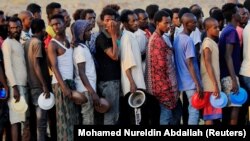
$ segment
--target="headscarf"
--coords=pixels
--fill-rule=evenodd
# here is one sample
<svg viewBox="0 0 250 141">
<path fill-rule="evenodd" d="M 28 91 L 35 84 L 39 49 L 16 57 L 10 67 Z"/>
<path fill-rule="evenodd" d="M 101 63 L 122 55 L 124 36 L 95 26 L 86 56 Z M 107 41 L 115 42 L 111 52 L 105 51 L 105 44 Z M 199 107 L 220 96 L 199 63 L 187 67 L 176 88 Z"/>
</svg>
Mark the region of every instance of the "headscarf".
<svg viewBox="0 0 250 141">
<path fill-rule="evenodd" d="M 83 43 L 84 45 L 85 41 L 85 39 L 84 41 L 83 36 L 85 32 L 85 31 L 87 28 L 87 27 L 91 26 L 91 22 L 87 20 L 78 20 L 74 23 L 73 32 L 74 40 L 74 44 L 76 47 L 79 43 Z"/>
</svg>

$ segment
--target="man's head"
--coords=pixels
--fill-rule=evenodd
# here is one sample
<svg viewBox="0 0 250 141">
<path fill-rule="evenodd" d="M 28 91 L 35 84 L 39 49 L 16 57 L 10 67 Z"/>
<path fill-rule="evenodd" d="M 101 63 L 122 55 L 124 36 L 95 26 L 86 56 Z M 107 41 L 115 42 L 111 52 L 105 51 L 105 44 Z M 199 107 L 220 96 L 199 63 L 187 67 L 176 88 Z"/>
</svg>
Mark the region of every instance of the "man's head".
<svg viewBox="0 0 250 141">
<path fill-rule="evenodd" d="M 62 11 L 61 6 L 59 3 L 53 2 L 49 4 L 46 6 L 46 8 L 47 18 L 50 19 L 52 19 L 50 18 L 54 15 L 61 14 Z"/>
<path fill-rule="evenodd" d="M 73 35 L 75 40 L 74 39 L 74 44 L 77 45 L 80 43 L 85 43 L 85 41 L 89 41 L 91 37 L 91 31 L 93 27 L 92 28 L 92 23 L 90 21 L 86 20 L 78 20 L 74 23 L 73 32 L 74 30 L 73 34 L 74 33 Z"/>
<path fill-rule="evenodd" d="M 210 17 L 215 10 L 220 10 L 220 8 L 219 8 L 215 6 L 216 7 L 212 7 L 209 11 L 209 12 Z"/>
<path fill-rule="evenodd" d="M 200 30 L 204 29 L 203 28 L 203 15 L 201 9 L 195 9 L 191 11 L 195 16 L 197 20 L 198 25 L 197 25 Z"/>
<path fill-rule="evenodd" d="M 9 37 L 12 38 L 13 38 L 19 41 L 20 39 L 20 37 L 22 29 L 22 24 L 21 20 L 17 17 L 11 17 L 9 20 L 8 29 L 9 33 Z"/>
<path fill-rule="evenodd" d="M 33 15 L 34 19 L 41 19 L 41 6 L 39 6 L 39 5 L 35 3 L 32 3 L 28 5 L 26 9 L 26 10 L 31 12 Z"/>
<path fill-rule="evenodd" d="M 161 33 L 162 34 L 168 32 L 170 30 L 171 20 L 170 16 L 166 11 L 162 10 L 161 10 L 157 12 L 154 17 L 154 21 L 156 26 L 156 30 L 160 31 Z"/>
<path fill-rule="evenodd" d="M 52 27 L 54 31 L 57 35 L 60 35 L 65 33 L 65 28 L 64 17 L 62 15 L 58 14 L 53 16 L 50 18 L 50 24 Z"/>
<path fill-rule="evenodd" d="M 146 8 L 146 11 L 149 17 L 149 20 L 152 21 L 153 21 L 155 13 L 159 11 L 159 6 L 154 4 L 150 4 L 152 5 L 148 5 Z"/>
<path fill-rule="evenodd" d="M 240 26 L 243 27 L 247 24 L 248 20 L 248 16 L 249 18 L 248 13 L 248 12 L 242 4 L 237 4 L 237 5 L 239 12 L 240 18 L 241 16 Z"/>
<path fill-rule="evenodd" d="M 0 25 L 6 25 L 6 18 L 3 11 L 0 10 Z"/>
<path fill-rule="evenodd" d="M 82 11 L 80 15 L 80 18 L 84 20 L 87 20 L 91 22 L 93 27 L 95 27 L 96 14 L 95 13 L 93 9 L 86 9 Z"/>
<path fill-rule="evenodd" d="M 172 23 L 175 27 L 179 27 L 181 24 L 180 23 L 180 19 L 178 14 L 180 10 L 179 8 L 173 8 L 172 11 L 173 14 Z"/>
<path fill-rule="evenodd" d="M 206 18 L 204 21 L 204 27 L 207 33 L 207 35 L 209 35 L 213 37 L 219 37 L 219 33 L 220 31 L 218 21 L 216 19 L 209 17 L 210 18 Z"/>
<path fill-rule="evenodd" d="M 64 18 L 65 23 L 65 27 L 70 27 L 71 21 L 71 19 L 69 13 L 66 11 L 68 10 L 62 9 L 62 13 L 61 14 Z"/>
<path fill-rule="evenodd" d="M 27 29 L 26 30 L 30 28 L 31 23 L 33 19 L 33 14 L 29 11 L 23 11 L 18 14 L 18 18 L 22 21 L 23 29 L 23 30 Z"/>
<path fill-rule="evenodd" d="M 74 20 L 76 21 L 76 20 L 80 19 L 81 12 L 85 10 L 83 9 L 78 9 L 72 14 L 74 15 L 72 15 Z"/>
<path fill-rule="evenodd" d="M 181 20 L 180 20 L 182 24 L 182 16 L 186 13 L 191 13 L 190 9 L 186 7 L 182 7 L 184 8 L 181 8 L 178 14 L 178 15 Z"/>
<path fill-rule="evenodd" d="M 104 8 L 101 13 L 100 17 L 103 25 L 105 29 L 106 27 L 107 29 L 107 25 L 108 27 L 112 21 L 115 21 L 116 15 L 117 14 L 115 10 L 111 8 Z"/>
<path fill-rule="evenodd" d="M 139 9 L 135 9 L 134 12 L 137 16 L 138 18 L 138 24 L 139 28 L 143 30 L 148 28 L 148 22 L 149 24 L 148 19 L 148 15 L 145 10 L 141 9 L 137 8 Z"/>
<path fill-rule="evenodd" d="M 181 18 L 184 28 L 184 30 L 188 31 L 190 33 L 193 31 L 195 31 L 197 24 L 197 20 L 195 16 L 191 13 L 186 13 L 182 16 L 182 20 Z"/>
<path fill-rule="evenodd" d="M 222 30 L 224 26 L 224 17 L 222 11 L 220 9 L 216 9 L 218 10 L 215 10 L 212 12 L 210 17 L 211 17 L 217 20 L 219 24 L 220 30 Z"/>
<path fill-rule="evenodd" d="M 44 37 L 46 32 L 45 31 L 45 24 L 44 20 L 40 19 L 34 19 L 31 24 L 31 30 L 33 34 L 39 36 L 42 40 Z"/>
<path fill-rule="evenodd" d="M 133 11 L 129 10 L 126 10 L 122 12 L 121 17 L 121 21 L 126 29 L 127 30 L 133 32 L 137 31 L 138 29 L 138 19 L 136 15 Z"/>
<path fill-rule="evenodd" d="M 240 22 L 241 18 L 239 14 L 239 11 L 237 5 L 232 3 L 227 3 L 222 6 L 222 11 L 223 15 L 227 22 L 234 22 L 232 21 L 236 22 Z"/>
</svg>

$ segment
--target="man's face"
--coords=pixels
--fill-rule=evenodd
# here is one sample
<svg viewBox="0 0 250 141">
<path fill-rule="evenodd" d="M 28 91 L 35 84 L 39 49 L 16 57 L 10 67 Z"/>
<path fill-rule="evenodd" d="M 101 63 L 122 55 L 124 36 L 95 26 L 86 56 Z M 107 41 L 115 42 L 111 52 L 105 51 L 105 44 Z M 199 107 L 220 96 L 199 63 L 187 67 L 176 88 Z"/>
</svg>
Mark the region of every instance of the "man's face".
<svg viewBox="0 0 250 141">
<path fill-rule="evenodd" d="M 220 31 L 219 25 L 217 21 L 213 21 L 215 22 L 212 22 L 212 26 L 209 28 L 207 32 L 214 37 L 219 37 L 219 33 Z"/>
<path fill-rule="evenodd" d="M 9 27 L 8 28 L 10 37 L 13 38 L 17 39 L 18 41 L 20 38 L 21 33 L 22 29 L 22 26 L 20 21 L 16 21 L 18 22 L 9 22 Z"/>
<path fill-rule="evenodd" d="M 143 30 L 147 28 L 148 28 L 148 15 L 145 11 L 145 13 L 139 13 L 138 18 L 138 22 L 139 28 L 143 29 Z"/>
<path fill-rule="evenodd" d="M 240 22 L 241 20 L 240 11 L 238 7 L 236 7 L 236 12 L 233 16 L 233 18 L 234 18 L 236 22 Z"/>
<path fill-rule="evenodd" d="M 113 15 L 105 15 L 103 20 L 103 24 L 106 29 L 108 25 L 109 26 L 111 22 L 111 21 L 115 21 L 115 16 Z"/>
<path fill-rule="evenodd" d="M 132 15 L 128 15 L 128 17 L 127 30 L 128 30 L 132 32 L 134 32 L 138 30 L 138 19 L 136 15 L 137 14 L 130 14 Z"/>
<path fill-rule="evenodd" d="M 68 11 L 67 13 L 66 11 L 62 13 L 62 15 L 64 18 L 65 23 L 65 27 L 70 27 L 71 21 L 71 19 L 68 13 Z"/>
<path fill-rule="evenodd" d="M 2 25 L 6 24 L 6 19 L 4 15 L 0 15 L 0 25 Z"/>
<path fill-rule="evenodd" d="M 53 29 L 56 34 L 61 34 L 65 32 L 65 28 L 64 23 L 61 19 L 52 19 L 51 21 L 51 25 Z"/>
<path fill-rule="evenodd" d="M 35 12 L 33 16 L 34 18 L 35 19 L 41 19 L 42 18 L 41 13 L 42 12 L 36 12 L 36 14 Z"/>
<path fill-rule="evenodd" d="M 248 22 L 248 14 L 246 10 L 244 9 L 246 8 L 239 8 L 239 14 L 241 18 L 241 19 L 240 23 L 245 24 Z"/>
<path fill-rule="evenodd" d="M 23 21 L 23 26 L 29 28 L 30 28 L 32 20 L 33 20 L 33 16 L 31 12 L 30 14 L 27 14 Z"/>
<path fill-rule="evenodd" d="M 86 41 L 90 41 L 91 37 L 91 35 L 92 25 L 90 26 L 88 26 L 85 31 L 84 34 L 84 38 Z"/>
<path fill-rule="evenodd" d="M 195 30 L 197 26 L 197 21 L 196 17 L 194 17 L 188 21 L 187 24 L 187 29 L 190 31 L 195 31 Z"/>
<path fill-rule="evenodd" d="M 52 13 L 52 15 L 62 14 L 62 9 L 60 8 L 55 8 Z"/>
<path fill-rule="evenodd" d="M 160 21 L 157 25 L 160 31 L 165 33 L 169 31 L 170 29 L 171 21 L 170 17 L 164 17 L 166 16 L 162 17 L 161 23 Z"/>
<path fill-rule="evenodd" d="M 94 13 L 87 13 L 85 19 L 90 21 L 91 22 L 93 27 L 95 27 L 96 14 Z"/>
<path fill-rule="evenodd" d="M 179 13 L 173 13 L 173 17 L 172 22 L 175 27 L 179 27 L 181 24 L 180 25 L 180 20 L 178 14 Z"/>
</svg>

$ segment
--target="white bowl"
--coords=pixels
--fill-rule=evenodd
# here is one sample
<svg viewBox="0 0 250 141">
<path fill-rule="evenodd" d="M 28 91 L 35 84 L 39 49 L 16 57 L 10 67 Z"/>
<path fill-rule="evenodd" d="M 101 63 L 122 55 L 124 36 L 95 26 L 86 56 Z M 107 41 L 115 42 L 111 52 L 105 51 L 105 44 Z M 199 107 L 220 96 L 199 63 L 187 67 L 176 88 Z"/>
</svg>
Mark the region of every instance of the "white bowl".
<svg viewBox="0 0 250 141">
<path fill-rule="evenodd" d="M 38 99 L 38 104 L 40 108 L 44 110 L 48 110 L 52 108 L 55 104 L 55 98 L 53 93 L 50 93 L 50 98 L 47 98 L 47 100 L 43 94 L 45 93 L 41 93 Z"/>
</svg>

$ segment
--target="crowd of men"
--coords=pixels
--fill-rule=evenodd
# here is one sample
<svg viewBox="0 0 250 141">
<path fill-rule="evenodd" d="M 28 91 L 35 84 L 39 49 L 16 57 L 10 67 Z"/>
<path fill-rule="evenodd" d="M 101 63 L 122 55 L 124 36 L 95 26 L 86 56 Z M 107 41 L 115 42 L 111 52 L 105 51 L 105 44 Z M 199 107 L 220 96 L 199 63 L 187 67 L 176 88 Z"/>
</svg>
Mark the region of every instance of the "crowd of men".
<svg viewBox="0 0 250 141">
<path fill-rule="evenodd" d="M 0 78 L 1 86 L 6 92 L 7 98 L 0 100 L 0 133 L 5 135 L 7 141 L 57 141 L 73 141 L 73 135 L 74 125 L 117 125 L 138 124 L 135 120 L 134 109 L 128 106 L 128 96 L 135 93 L 138 89 L 146 92 L 146 103 L 141 108 L 140 125 L 197 125 L 201 124 L 208 125 L 249 125 L 249 100 L 243 105 L 234 104 L 230 100 L 225 108 L 214 108 L 209 101 L 203 109 L 197 109 L 191 103 L 192 97 L 197 93 L 200 99 L 213 95 L 219 99 L 221 90 L 228 95 L 232 92 L 237 93 L 242 86 L 250 95 L 250 34 L 250 22 L 249 16 L 250 0 L 246 0 L 243 4 L 239 3 L 226 3 L 221 7 L 214 7 L 210 9 L 208 18 L 204 18 L 202 7 L 195 3 L 189 7 L 169 7 L 161 9 L 155 4 L 148 5 L 145 9 L 120 9 L 119 5 L 111 4 L 104 7 L 100 15 L 96 15 L 95 11 L 86 7 L 82 9 L 77 9 L 73 15 L 74 22 L 72 24 L 70 13 L 61 7 L 60 3 L 52 2 L 46 6 L 48 25 L 46 25 L 41 15 L 41 8 L 38 4 L 32 3 L 28 5 L 27 9 L 10 17 L 5 16 L 3 11 L 0 11 L 0 46 L 1 50 L 0 63 Z M 55 95 L 55 106 L 49 110 L 41 109 L 38 104 L 38 98 L 42 92 L 46 98 L 50 98 L 50 91 Z M 18 112 L 10 108 L 12 104 L 11 100 L 18 102 L 23 97 L 28 105 L 28 110 L 24 113 Z M 94 106 L 100 106 L 101 96 L 110 102 L 111 107 L 105 114 L 96 113 Z M 72 100 L 72 90 L 77 90 L 89 100 L 84 104 L 79 105 Z M 97 22 L 99 31 L 92 32 Z M 71 35 L 67 35 L 65 30 L 70 27 Z M 50 133 L 48 138 L 47 125 L 49 125 Z M 205 122 L 200 123 L 201 119 Z"/>
</svg>

